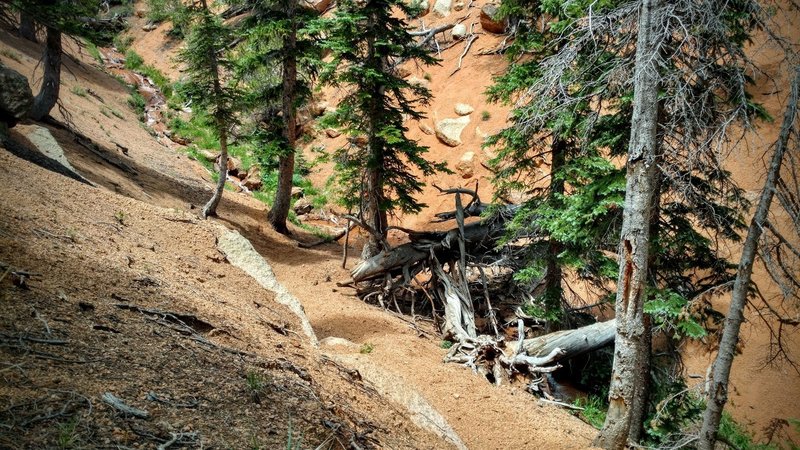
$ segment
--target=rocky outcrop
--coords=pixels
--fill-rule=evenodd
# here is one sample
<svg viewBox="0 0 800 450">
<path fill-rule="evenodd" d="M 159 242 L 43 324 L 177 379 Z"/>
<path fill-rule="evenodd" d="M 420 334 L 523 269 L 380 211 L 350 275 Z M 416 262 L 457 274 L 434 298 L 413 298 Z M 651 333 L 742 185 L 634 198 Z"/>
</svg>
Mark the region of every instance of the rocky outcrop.
<svg viewBox="0 0 800 450">
<path fill-rule="evenodd" d="M 30 87 L 27 78 L 18 72 L 0 64 L 0 123 L 5 124 L 0 126 L 11 128 L 28 115 L 28 113 L 33 105 L 33 95 Z"/>
<path fill-rule="evenodd" d="M 447 145 L 454 147 L 462 144 L 461 135 L 464 129 L 470 121 L 469 116 L 464 116 L 457 118 L 450 118 L 444 119 L 436 123 L 435 135 L 442 142 Z"/>
<path fill-rule="evenodd" d="M 63 149 L 47 128 L 37 125 L 29 125 L 25 126 L 21 125 L 18 128 L 21 134 L 41 153 L 49 158 L 54 160 L 71 171 L 77 173 L 77 171 L 72 167 L 64 153 Z"/>
<path fill-rule="evenodd" d="M 485 5 L 481 8 L 480 21 L 482 29 L 488 32 L 496 34 L 502 34 L 506 32 L 507 26 L 507 21 L 505 18 L 501 19 L 498 16 L 498 11 L 499 9 L 497 4 L 490 3 Z"/>
<path fill-rule="evenodd" d="M 287 306 L 297 317 L 301 324 L 302 330 L 315 348 L 318 344 L 316 336 L 300 302 L 281 284 L 277 280 L 272 269 L 263 257 L 255 250 L 250 242 L 236 231 L 230 231 L 219 225 L 217 247 L 232 265 L 239 268 L 254 279 L 264 288 L 274 293 L 277 302 Z"/>
</svg>

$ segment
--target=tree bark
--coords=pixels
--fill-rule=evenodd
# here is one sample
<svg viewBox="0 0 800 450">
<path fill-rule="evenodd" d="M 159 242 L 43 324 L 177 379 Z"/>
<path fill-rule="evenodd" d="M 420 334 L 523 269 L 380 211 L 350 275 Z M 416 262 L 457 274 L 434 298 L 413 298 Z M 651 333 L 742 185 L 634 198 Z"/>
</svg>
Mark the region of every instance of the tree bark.
<svg viewBox="0 0 800 450">
<path fill-rule="evenodd" d="M 228 168 L 227 129 L 223 126 L 219 127 L 220 141 L 219 178 L 218 180 L 211 198 L 204 207 L 201 213 L 201 218 L 205 219 L 211 216 L 216 216 L 217 214 L 216 210 L 221 200 L 224 191 L 224 187 L 227 180 Z"/>
<path fill-rule="evenodd" d="M 619 250 L 620 266 L 616 304 L 616 316 L 617 328 L 614 363 L 610 386 L 608 414 L 604 425 L 594 444 L 605 449 L 624 449 L 632 437 L 631 430 L 642 426 L 644 409 L 635 407 L 646 393 L 644 378 L 648 372 L 649 335 L 643 309 L 648 281 L 650 222 L 653 211 L 657 179 L 657 138 L 659 78 L 655 61 L 658 57 L 659 20 L 662 0 L 643 0 L 639 14 L 634 89 L 634 104 L 627 167 L 626 194 Z"/>
<path fill-rule="evenodd" d="M 576 329 L 559 331 L 534 338 L 524 340 L 522 347 L 525 353 L 532 357 L 543 357 L 548 355 L 556 349 L 560 349 L 562 353 L 550 362 L 554 363 L 569 359 L 604 347 L 614 342 L 616 327 L 616 320 L 596 323 Z"/>
<path fill-rule="evenodd" d="M 61 64 L 62 55 L 61 36 L 61 32 L 51 27 L 46 27 L 46 43 L 43 61 L 43 69 L 42 84 L 39 92 L 34 99 L 34 104 L 29 114 L 30 118 L 39 121 L 45 118 L 50 112 L 55 105 L 59 97 Z"/>
<path fill-rule="evenodd" d="M 286 223 L 290 207 L 295 163 L 295 148 L 297 136 L 296 109 L 297 58 L 296 54 L 297 40 L 297 23 L 294 16 L 297 5 L 295 1 L 288 1 L 286 6 L 288 9 L 287 13 L 291 22 L 290 29 L 287 33 L 284 40 L 282 108 L 284 127 L 283 132 L 287 147 L 286 154 L 279 156 L 277 188 L 273 205 L 268 215 L 268 220 L 273 228 L 280 233 L 285 234 L 290 233 Z"/>
<path fill-rule="evenodd" d="M 215 123 L 219 135 L 220 149 L 220 164 L 219 178 L 214 192 L 211 198 L 201 212 L 201 218 L 205 219 L 210 216 L 217 216 L 216 210 L 220 202 L 224 191 L 224 187 L 227 180 L 228 168 L 227 125 L 225 118 L 220 111 L 215 118 Z M 211 66 L 214 94 L 217 99 L 221 99 L 223 92 L 222 85 L 220 80 L 219 65 L 216 52 L 212 50 L 208 55 Z M 203 0 L 201 2 L 203 8 L 208 10 L 207 1 Z"/>
<path fill-rule="evenodd" d="M 767 173 L 767 177 L 759 199 L 757 209 L 751 221 L 740 260 L 732 294 L 730 306 L 725 322 L 717 356 L 712 367 L 711 377 L 708 381 L 706 404 L 702 425 L 697 446 L 698 450 L 713 450 L 723 410 L 727 401 L 728 385 L 741 325 L 744 319 L 743 314 L 747 301 L 753 266 L 758 250 L 758 245 L 776 188 L 776 183 L 779 177 L 782 163 L 792 129 L 796 124 L 800 85 L 800 65 L 796 69 L 787 108 L 778 141 Z"/>
<path fill-rule="evenodd" d="M 376 122 L 380 105 L 384 98 L 384 86 L 377 86 L 370 99 L 371 105 L 367 119 L 367 155 L 368 161 L 365 175 L 364 200 L 362 212 L 362 220 L 380 235 L 385 237 L 388 226 L 387 214 L 383 206 L 384 201 L 383 182 L 384 159 L 383 150 L 383 143 L 377 136 L 378 131 Z M 386 67 L 376 54 L 374 36 L 367 38 L 367 51 L 366 64 L 375 66 L 374 69 L 378 71 L 385 71 Z M 383 246 L 377 236 L 370 234 L 362 250 L 362 261 L 379 254 Z M 375 18 L 371 18 L 366 28 L 373 29 Z"/>
<path fill-rule="evenodd" d="M 24 12 L 20 12 L 20 18 L 19 33 L 21 37 L 30 41 L 38 43 L 38 40 L 36 34 L 36 25 L 32 15 L 23 11 Z"/>
<path fill-rule="evenodd" d="M 544 283 L 546 303 L 549 307 L 562 309 L 562 298 L 563 294 L 562 285 L 562 281 L 563 275 L 561 266 L 558 260 L 558 256 L 563 250 L 563 244 L 551 236 L 549 239 L 546 272 Z M 565 164 L 566 158 L 565 152 L 566 148 L 565 142 L 555 136 L 552 146 L 551 177 L 549 195 L 552 201 L 559 195 L 564 195 L 565 185 L 563 179 L 555 176 Z M 551 327 L 549 320 L 546 327 Z"/>
</svg>

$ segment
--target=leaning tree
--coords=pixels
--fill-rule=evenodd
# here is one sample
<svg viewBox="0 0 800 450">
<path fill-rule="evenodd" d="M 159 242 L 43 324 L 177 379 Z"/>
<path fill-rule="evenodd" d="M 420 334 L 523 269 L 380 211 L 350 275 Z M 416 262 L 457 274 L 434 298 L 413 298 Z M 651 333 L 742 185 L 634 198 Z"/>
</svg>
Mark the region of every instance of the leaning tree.
<svg viewBox="0 0 800 450">
<path fill-rule="evenodd" d="M 223 78 L 226 72 L 231 71 L 231 64 L 224 54 L 231 37 L 230 31 L 213 12 L 209 10 L 206 0 L 201 0 L 199 8 L 195 11 L 196 17 L 193 23 L 184 49 L 179 56 L 186 65 L 187 83 L 183 84 L 182 93 L 198 107 L 207 110 L 213 119 L 220 146 L 219 175 L 213 194 L 201 212 L 201 217 L 215 216 L 227 180 L 228 164 L 228 129 L 235 122 L 234 109 L 237 102 L 237 94 L 234 88 L 227 86 Z"/>
</svg>

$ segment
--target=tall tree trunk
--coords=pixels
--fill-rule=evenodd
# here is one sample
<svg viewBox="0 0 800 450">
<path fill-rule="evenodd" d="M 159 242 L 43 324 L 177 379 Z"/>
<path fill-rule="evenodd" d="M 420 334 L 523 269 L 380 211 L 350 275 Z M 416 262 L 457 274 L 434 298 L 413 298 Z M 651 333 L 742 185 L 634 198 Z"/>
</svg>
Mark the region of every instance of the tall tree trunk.
<svg viewBox="0 0 800 450">
<path fill-rule="evenodd" d="M 708 386 L 705 412 L 697 446 L 698 450 L 713 450 L 723 410 L 727 401 L 728 385 L 741 325 L 744 319 L 743 313 L 746 305 L 753 266 L 758 250 L 758 245 L 776 188 L 776 183 L 779 177 L 782 163 L 792 129 L 796 125 L 800 86 L 800 65 L 795 70 L 795 74 L 780 134 L 760 197 L 757 209 L 751 221 L 743 249 L 731 297 L 731 302 L 724 326 L 717 357 L 714 362 Z"/>
<path fill-rule="evenodd" d="M 546 263 L 546 273 L 544 282 L 546 303 L 548 307 L 563 309 L 562 296 L 563 298 L 562 279 L 563 275 L 561 266 L 558 260 L 558 256 L 563 250 L 563 244 L 551 236 L 549 239 Z M 555 176 L 564 166 L 566 159 L 565 153 L 566 149 L 565 142 L 557 137 L 555 137 L 551 147 L 552 153 L 550 170 L 551 174 L 550 189 L 549 194 L 551 201 L 558 195 L 563 195 L 565 186 L 563 179 Z M 547 332 L 552 331 L 550 321 L 548 321 Z"/>
<path fill-rule="evenodd" d="M 268 220 L 273 228 L 280 233 L 285 234 L 290 233 L 286 223 L 290 207 L 295 161 L 295 148 L 297 135 L 296 114 L 296 108 L 297 58 L 296 54 L 297 38 L 297 23 L 294 16 L 297 5 L 296 1 L 288 1 L 285 5 L 288 9 L 287 13 L 291 21 L 290 29 L 287 34 L 284 41 L 283 75 L 282 86 L 282 110 L 284 122 L 283 132 L 287 147 L 286 154 L 279 156 L 277 188 L 273 205 L 268 215 Z"/>
<path fill-rule="evenodd" d="M 43 69 L 42 84 L 39 92 L 34 99 L 34 104 L 29 114 L 33 120 L 41 120 L 47 116 L 55 105 L 59 97 L 61 62 L 62 57 L 61 32 L 51 27 L 46 27 L 46 43 L 43 61 Z"/>
<path fill-rule="evenodd" d="M 33 16 L 23 11 L 20 14 L 20 18 L 19 33 L 21 37 L 30 41 L 39 43 L 36 34 L 36 25 Z"/>
<path fill-rule="evenodd" d="M 377 117 L 380 107 L 379 103 L 384 99 L 384 86 L 377 86 L 370 100 L 371 104 L 367 127 L 367 154 L 368 162 L 365 175 L 365 188 L 362 215 L 362 220 L 378 234 L 385 237 L 388 226 L 387 214 L 383 207 L 384 200 L 383 183 L 384 158 L 383 153 L 383 144 L 377 135 L 378 131 L 376 124 Z M 362 251 L 362 259 L 365 260 L 378 254 L 382 249 L 382 245 L 378 237 L 370 233 Z M 374 36 L 367 39 L 368 45 L 366 63 L 375 65 L 378 71 L 386 71 L 386 65 L 381 61 L 376 61 Z M 373 29 L 375 18 L 370 18 L 371 23 L 367 25 L 369 29 Z"/>
<path fill-rule="evenodd" d="M 657 146 L 658 96 L 659 81 L 657 69 L 659 27 L 661 0 L 643 0 L 639 14 L 634 89 L 634 105 L 627 165 L 626 194 L 619 250 L 620 268 L 616 306 L 617 335 L 615 341 L 615 355 L 609 395 L 609 409 L 605 423 L 594 444 L 606 449 L 624 449 L 631 437 L 636 437 L 638 432 L 631 434 L 631 430 L 642 426 L 644 408 L 638 407 L 645 393 L 649 345 L 649 335 L 643 309 L 648 281 L 650 225 L 657 184 Z"/>
<path fill-rule="evenodd" d="M 219 113 L 215 119 L 215 124 L 219 135 L 220 151 L 220 161 L 219 178 L 214 192 L 211 198 L 201 212 L 201 217 L 205 219 L 210 216 L 217 216 L 216 210 L 220 202 L 224 191 L 224 187 L 227 180 L 228 168 L 227 125 L 225 117 Z M 223 91 L 220 79 L 219 66 L 216 52 L 212 51 L 207 55 L 211 65 L 215 98 L 220 99 L 223 97 Z M 207 1 L 201 0 L 202 7 L 208 11 Z"/>
</svg>

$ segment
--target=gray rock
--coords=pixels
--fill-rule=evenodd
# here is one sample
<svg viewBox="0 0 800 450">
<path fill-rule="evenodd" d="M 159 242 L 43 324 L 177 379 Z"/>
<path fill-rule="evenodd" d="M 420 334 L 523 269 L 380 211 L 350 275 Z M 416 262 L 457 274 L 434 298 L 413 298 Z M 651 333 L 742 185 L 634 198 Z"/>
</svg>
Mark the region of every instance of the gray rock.
<svg viewBox="0 0 800 450">
<path fill-rule="evenodd" d="M 461 40 L 465 38 L 467 34 L 467 30 L 466 25 L 462 24 L 457 24 L 452 28 L 451 35 L 455 40 Z"/>
<path fill-rule="evenodd" d="M 0 64 L 0 121 L 12 127 L 21 120 L 25 118 L 33 105 L 33 95 L 30 87 L 27 78 L 18 72 Z"/>
<path fill-rule="evenodd" d="M 47 128 L 37 125 L 21 125 L 17 128 L 26 138 L 39 152 L 56 161 L 73 172 L 78 173 L 70 164 L 64 153 L 63 149 L 55 139 Z"/>
<path fill-rule="evenodd" d="M 461 103 L 457 103 L 454 108 L 454 110 L 459 116 L 463 116 L 468 115 L 474 112 L 474 108 L 471 106 L 467 104 Z"/>
<path fill-rule="evenodd" d="M 463 116 L 458 118 L 450 118 L 444 119 L 436 123 L 436 128 L 435 133 L 438 139 L 447 145 L 454 147 L 461 145 L 461 133 L 470 121 L 469 116 Z"/>
<path fill-rule="evenodd" d="M 434 12 L 441 17 L 446 17 L 450 15 L 451 8 L 452 4 L 452 0 L 436 0 L 436 1 L 433 7 Z"/>
</svg>

